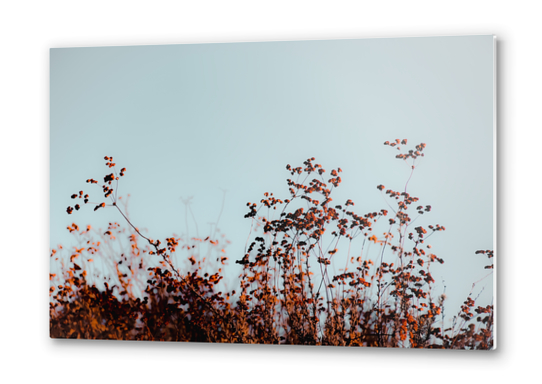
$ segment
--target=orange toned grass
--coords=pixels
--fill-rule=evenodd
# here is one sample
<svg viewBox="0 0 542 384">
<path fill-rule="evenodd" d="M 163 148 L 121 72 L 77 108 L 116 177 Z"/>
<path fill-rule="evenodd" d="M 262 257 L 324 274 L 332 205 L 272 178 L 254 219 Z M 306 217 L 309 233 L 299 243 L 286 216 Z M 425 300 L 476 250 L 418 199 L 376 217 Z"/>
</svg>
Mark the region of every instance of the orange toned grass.
<svg viewBox="0 0 542 384">
<path fill-rule="evenodd" d="M 408 180 L 403 191 L 395 191 L 380 185 L 376 187 L 387 201 L 387 209 L 363 214 L 355 213 L 353 200 L 333 204 L 332 192 L 341 185 L 340 168 L 327 171 L 311 157 L 298 167 L 287 166 L 289 195 L 282 199 L 267 191 L 258 203 L 249 202 L 245 217 L 251 221 L 252 240 L 237 263 L 243 267 L 238 286 L 231 290 L 223 288 L 224 267 L 227 262 L 222 238 L 189 239 L 173 236 L 162 241 L 148 238 L 130 221 L 125 203 L 115 193 L 119 180 L 126 172 L 125 167 L 117 174 L 113 157 L 105 156 L 106 166 L 114 171 L 105 175 L 102 191 L 107 202 L 90 202 L 90 196 L 81 191 L 70 196 L 94 206 L 94 210 L 109 207 L 116 208 L 128 226 L 110 223 L 106 232 L 98 233 L 88 227 L 83 231 L 74 223 L 68 229 L 79 241 L 71 252 L 63 248 L 53 249 L 51 259 L 58 264 L 59 273 L 51 273 L 50 306 L 50 333 L 52 338 L 69 338 L 314 345 L 464 349 L 493 349 L 493 306 L 478 307 L 471 293 L 448 329 L 444 329 L 444 295 L 434 296 L 431 264 L 445 262 L 432 252 L 426 241 L 432 235 L 446 230 L 443 225 L 414 226 L 416 217 L 429 213 L 432 206 L 422 204 L 407 192 Z M 408 164 L 412 174 L 426 146 L 422 143 L 395 156 Z M 407 143 L 407 139 L 383 143 L 398 150 Z M 493 258 L 491 249 L 475 252 Z M 81 208 L 78 204 L 67 209 L 68 215 Z M 377 236 L 376 226 L 385 226 L 387 230 Z M 203 246 L 210 247 L 206 258 L 201 258 Z M 368 258 L 369 251 L 376 249 L 376 258 Z M 176 266 L 179 254 L 186 264 Z M 88 178 L 87 183 L 97 184 L 96 180 Z"/>
</svg>

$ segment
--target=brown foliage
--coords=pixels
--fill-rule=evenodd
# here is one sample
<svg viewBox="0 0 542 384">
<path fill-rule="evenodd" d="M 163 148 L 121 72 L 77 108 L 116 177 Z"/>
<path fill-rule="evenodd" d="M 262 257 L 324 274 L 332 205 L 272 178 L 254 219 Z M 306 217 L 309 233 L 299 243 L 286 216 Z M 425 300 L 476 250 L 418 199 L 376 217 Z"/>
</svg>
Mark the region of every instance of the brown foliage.
<svg viewBox="0 0 542 384">
<path fill-rule="evenodd" d="M 431 205 L 414 205 L 419 199 L 406 192 L 377 187 L 382 196 L 391 200 L 387 209 L 363 214 L 355 213 L 350 199 L 342 204 L 332 204 L 332 191 L 341 185 L 340 168 L 332 170 L 327 177 L 324 168 L 311 157 L 298 167 L 286 167 L 293 179 L 287 179 L 290 195 L 282 200 L 267 192 L 259 203 L 247 203 L 248 211 L 245 217 L 263 231 L 249 244 L 243 257 L 235 262 L 242 266 L 239 286 L 234 290 L 224 289 L 222 265 L 227 263 L 225 238 L 185 239 L 173 236 L 163 242 L 146 237 L 128 218 L 127 206 L 115 192 L 120 177 L 124 176 L 126 168 L 117 173 L 112 157 L 106 156 L 106 166 L 114 171 L 105 176 L 102 191 L 110 203 L 91 203 L 95 209 L 115 207 L 129 224 L 126 229 L 112 222 L 104 233 L 93 232 L 89 226 L 83 231 L 75 223 L 67 228 L 80 242 L 66 261 L 60 254 L 66 251 L 61 247 L 52 251 L 51 258 L 62 265 L 60 275 L 51 273 L 50 306 L 50 333 L 53 338 L 184 341 L 242 343 L 429 348 L 493 349 L 493 306 L 477 307 L 470 294 L 449 329 L 442 329 L 445 294 L 435 298 L 432 289 L 434 282 L 430 269 L 432 263 L 443 263 L 426 242 L 431 235 L 446 230 L 440 224 L 414 227 L 410 211 L 419 216 L 431 211 Z M 407 163 L 412 173 L 426 146 L 422 144 L 396 157 Z M 373 230 L 379 221 L 389 228 L 382 236 L 376 236 Z M 114 249 L 118 237 L 129 240 L 129 249 Z M 89 195 L 80 190 L 70 197 L 89 203 Z M 397 140 L 383 144 L 400 149 L 408 140 Z M 378 257 L 372 261 L 366 255 L 370 247 L 378 248 Z M 185 266 L 176 266 L 179 254 L 185 259 Z M 493 250 L 476 251 L 493 258 Z M 92 267 L 96 259 L 102 263 L 101 269 Z M 208 248 L 207 257 L 203 258 L 203 246 Z M 393 262 L 383 258 L 385 254 L 394 258 Z M 88 178 L 87 183 L 97 184 L 96 180 Z M 336 273 L 335 266 L 340 262 L 342 267 Z M 359 245 L 355 255 L 351 249 Z M 68 207 L 68 215 L 75 209 Z"/>
</svg>

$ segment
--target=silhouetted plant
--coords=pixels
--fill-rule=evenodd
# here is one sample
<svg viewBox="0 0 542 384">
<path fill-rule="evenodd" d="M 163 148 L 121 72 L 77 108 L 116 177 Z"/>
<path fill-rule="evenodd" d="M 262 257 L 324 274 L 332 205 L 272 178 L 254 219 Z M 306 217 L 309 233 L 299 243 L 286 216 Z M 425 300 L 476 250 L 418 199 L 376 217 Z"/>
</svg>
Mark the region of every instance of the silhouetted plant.
<svg viewBox="0 0 542 384">
<path fill-rule="evenodd" d="M 426 146 L 422 143 L 396 156 L 409 165 L 411 173 L 403 191 L 395 191 L 378 184 L 377 188 L 388 201 L 388 209 L 362 214 L 355 213 L 350 199 L 341 204 L 332 203 L 332 192 L 341 185 L 340 168 L 328 172 L 311 157 L 298 167 L 286 167 L 292 178 L 287 180 L 289 191 L 287 198 L 278 198 L 268 191 L 258 203 L 247 202 L 248 212 L 245 217 L 251 220 L 254 236 L 238 263 L 242 266 L 238 290 L 221 292 L 219 284 L 224 276 L 222 266 L 226 264 L 224 238 L 213 238 L 214 232 L 204 239 L 171 236 L 163 242 L 146 237 L 129 219 L 127 205 L 116 193 L 119 180 L 127 172 L 124 167 L 118 173 L 112 157 L 105 156 L 106 166 L 113 171 L 105 175 L 102 191 L 107 202 L 90 202 L 90 196 L 81 190 L 71 196 L 95 207 L 93 211 L 108 207 L 116 208 L 128 224 L 126 229 L 112 222 L 104 233 L 97 233 L 89 226 L 83 231 L 75 223 L 67 228 L 79 240 L 68 260 L 59 256 L 64 248 L 53 249 L 51 255 L 60 265 L 60 274 L 51 273 L 50 316 L 51 338 L 80 338 L 244 343 L 431 348 L 489 349 L 493 346 L 493 306 L 477 307 L 471 293 L 448 329 L 442 330 L 445 295 L 434 295 L 431 264 L 443 262 L 425 241 L 435 233 L 446 230 L 442 225 L 415 226 L 416 217 L 431 212 L 431 205 L 420 205 L 417 198 L 407 192 L 408 183 Z M 200 248 L 205 244 L 213 249 L 216 263 L 210 266 L 209 257 L 202 259 Z M 176 266 L 173 256 L 187 250 L 187 266 Z M 383 143 L 398 150 L 408 143 L 406 139 Z M 129 240 L 129 249 L 114 248 L 119 236 Z M 377 237 L 373 228 L 382 220 L 387 230 Z M 333 267 L 341 258 L 346 259 L 338 274 Z M 68 215 L 82 208 L 79 203 L 67 208 Z M 482 250 L 475 252 L 493 258 L 493 250 Z M 378 250 L 375 258 L 369 258 L 370 245 Z M 92 267 L 98 257 L 102 268 Z M 99 184 L 93 178 L 86 183 Z"/>
</svg>

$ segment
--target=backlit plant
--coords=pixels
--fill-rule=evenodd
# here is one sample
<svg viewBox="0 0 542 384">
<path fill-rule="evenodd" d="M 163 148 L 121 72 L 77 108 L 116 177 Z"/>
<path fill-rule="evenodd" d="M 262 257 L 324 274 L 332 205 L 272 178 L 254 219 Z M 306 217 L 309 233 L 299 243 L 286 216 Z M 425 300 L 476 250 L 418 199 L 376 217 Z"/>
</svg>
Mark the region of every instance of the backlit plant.
<svg viewBox="0 0 542 384">
<path fill-rule="evenodd" d="M 423 226 L 414 224 L 416 218 L 431 212 L 431 206 L 422 204 L 407 192 L 408 181 L 401 192 L 380 185 L 376 187 L 387 201 L 386 209 L 360 214 L 355 212 L 353 200 L 335 202 L 332 197 L 333 191 L 341 185 L 341 167 L 328 172 L 312 157 L 296 168 L 287 164 L 289 194 L 281 198 L 268 191 L 258 203 L 248 202 L 246 218 L 251 221 L 251 241 L 236 261 L 242 268 L 238 286 L 231 290 L 225 289 L 223 268 L 227 268 L 226 239 L 212 231 L 206 238 L 191 238 L 174 235 L 161 241 L 146 236 L 129 219 L 126 200 L 116 194 L 119 179 L 126 174 L 126 167 L 117 172 L 113 157 L 105 156 L 107 172 L 102 185 L 103 199 L 92 201 L 88 193 L 79 190 L 70 197 L 78 202 L 66 210 L 71 215 L 88 204 L 95 210 L 111 207 L 117 210 L 127 226 L 111 222 L 104 233 L 95 231 L 89 226 L 82 230 L 75 222 L 67 228 L 77 238 L 77 244 L 71 252 L 60 246 L 51 252 L 52 263 L 59 271 L 50 274 L 50 329 L 52 338 L 71 338 L 245 343 L 464 349 L 493 349 L 493 306 L 478 306 L 470 293 L 450 327 L 444 329 L 444 294 L 435 294 L 431 265 L 445 263 L 432 250 L 426 239 L 446 229 L 440 224 Z M 426 146 L 422 143 L 407 151 L 400 152 L 396 157 L 409 165 L 411 177 Z M 400 151 L 408 140 L 397 140 L 383 143 Z M 493 250 L 480 250 L 475 252 L 493 258 Z M 87 179 L 88 184 L 99 184 L 95 179 Z"/>
</svg>

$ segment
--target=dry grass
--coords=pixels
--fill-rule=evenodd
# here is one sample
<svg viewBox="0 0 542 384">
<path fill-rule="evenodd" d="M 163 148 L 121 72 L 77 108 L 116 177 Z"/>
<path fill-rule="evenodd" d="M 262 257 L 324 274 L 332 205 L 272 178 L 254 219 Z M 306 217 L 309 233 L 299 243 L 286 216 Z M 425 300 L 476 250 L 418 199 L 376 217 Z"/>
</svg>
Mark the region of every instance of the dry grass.
<svg viewBox="0 0 542 384">
<path fill-rule="evenodd" d="M 71 197 L 84 202 L 67 208 L 68 215 L 90 204 L 96 210 L 108 207 L 118 210 L 126 225 L 111 223 L 105 233 L 98 233 L 89 227 L 82 229 L 75 224 L 67 228 L 76 237 L 78 244 L 72 251 L 60 247 L 51 251 L 52 269 L 50 295 L 50 334 L 52 338 L 70 338 L 315 345 L 466 349 L 493 349 L 493 306 L 480 307 L 470 295 L 449 328 L 442 330 L 444 295 L 434 295 L 431 264 L 445 262 L 432 252 L 425 240 L 434 234 L 446 230 L 442 225 L 414 226 L 414 218 L 432 211 L 430 205 L 419 205 L 418 198 L 408 195 L 406 186 L 403 192 L 377 187 L 388 203 L 388 209 L 362 214 L 354 213 L 354 201 L 348 200 L 342 204 L 332 204 L 332 193 L 341 183 L 340 168 L 327 172 L 311 157 L 299 167 L 286 166 L 292 178 L 287 180 L 290 193 L 284 200 L 268 192 L 259 203 L 247 203 L 248 211 L 245 217 L 252 222 L 251 233 L 253 240 L 237 263 L 243 267 L 236 289 L 226 289 L 223 278 L 228 261 L 225 249 L 228 241 L 222 236 L 185 239 L 173 236 L 162 241 L 150 239 L 134 226 L 127 215 L 127 202 L 116 195 L 115 190 L 126 169 L 117 172 L 113 157 L 106 157 L 106 166 L 113 171 L 105 176 L 102 191 L 109 202 L 92 203 L 82 190 Z M 414 171 L 425 147 L 423 143 L 396 156 Z M 406 139 L 384 144 L 396 148 L 407 145 Z M 373 228 L 378 225 L 388 229 L 378 238 Z M 493 258 L 491 250 L 477 252 Z M 375 255 L 373 259 L 368 258 L 370 247 Z M 99 184 L 95 179 L 87 179 L 89 184 Z"/>
</svg>

